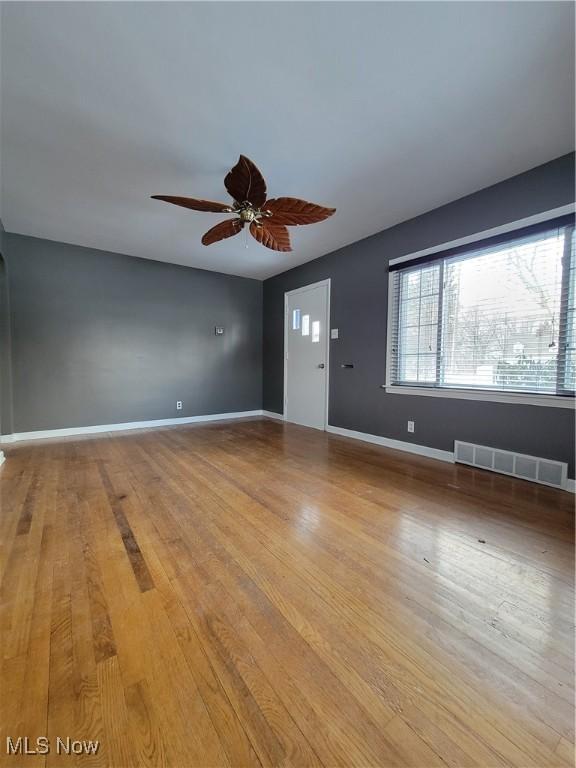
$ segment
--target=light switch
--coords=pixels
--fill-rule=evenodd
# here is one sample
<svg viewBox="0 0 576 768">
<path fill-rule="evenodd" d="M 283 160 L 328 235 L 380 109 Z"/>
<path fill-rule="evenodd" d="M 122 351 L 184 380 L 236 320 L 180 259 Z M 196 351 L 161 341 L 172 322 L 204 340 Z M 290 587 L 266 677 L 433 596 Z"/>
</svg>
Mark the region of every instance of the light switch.
<svg viewBox="0 0 576 768">
<path fill-rule="evenodd" d="M 333 341 L 334 340 L 339 338 L 339 329 L 337 328 L 332 328 L 330 333 L 330 337 Z"/>
</svg>

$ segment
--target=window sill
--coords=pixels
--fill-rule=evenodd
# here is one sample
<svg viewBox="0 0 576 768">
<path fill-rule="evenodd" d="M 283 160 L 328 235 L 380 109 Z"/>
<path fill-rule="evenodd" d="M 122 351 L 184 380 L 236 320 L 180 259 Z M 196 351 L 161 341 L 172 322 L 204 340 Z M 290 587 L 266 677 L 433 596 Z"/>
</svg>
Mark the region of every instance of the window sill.
<svg viewBox="0 0 576 768">
<path fill-rule="evenodd" d="M 564 397 L 552 395 L 540 395 L 527 393 L 505 392 L 459 389 L 417 387 L 393 385 L 382 385 L 387 393 L 395 394 L 425 396 L 493 402 L 513 404 L 523 404 L 571 409 L 575 410 L 575 399 L 571 397 Z"/>
</svg>

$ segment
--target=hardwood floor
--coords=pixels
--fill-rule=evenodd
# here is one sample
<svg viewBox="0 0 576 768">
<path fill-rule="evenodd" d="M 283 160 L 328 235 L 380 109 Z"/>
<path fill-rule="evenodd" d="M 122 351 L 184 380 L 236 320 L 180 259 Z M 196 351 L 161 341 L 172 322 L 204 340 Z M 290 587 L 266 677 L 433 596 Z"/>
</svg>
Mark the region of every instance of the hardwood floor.
<svg viewBox="0 0 576 768">
<path fill-rule="evenodd" d="M 1 762 L 8 766 L 58 765 L 129 766 L 415 766 L 570 766 L 574 729 L 573 688 L 574 630 L 573 496 L 522 481 L 400 453 L 269 420 L 257 419 L 10 445 L 0 475 L 2 550 L 2 707 Z M 6 739 L 50 737 L 52 750 L 46 755 L 6 755 Z M 56 737 L 100 741 L 97 754 L 75 756 L 56 753 Z"/>
</svg>

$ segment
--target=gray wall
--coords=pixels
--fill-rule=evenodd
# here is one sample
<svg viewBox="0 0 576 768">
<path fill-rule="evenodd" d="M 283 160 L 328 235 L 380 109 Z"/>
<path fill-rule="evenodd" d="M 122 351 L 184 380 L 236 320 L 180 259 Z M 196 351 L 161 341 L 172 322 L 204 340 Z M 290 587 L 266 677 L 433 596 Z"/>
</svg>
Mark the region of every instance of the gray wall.
<svg viewBox="0 0 576 768">
<path fill-rule="evenodd" d="M 331 278 L 331 327 L 339 327 L 340 339 L 331 342 L 329 421 L 332 425 L 452 451 L 454 438 L 569 462 L 569 476 L 574 477 L 574 414 L 566 409 L 492 403 L 429 397 L 386 394 L 380 386 L 385 380 L 388 260 L 573 202 L 574 198 L 574 154 L 570 154 L 449 204 L 265 281 L 264 286 L 264 332 L 263 343 L 264 409 L 277 412 L 283 411 L 283 320 L 284 292 L 326 278 Z M 416 432 L 412 435 L 405 430 L 408 419 L 416 421 Z M 354 369 L 341 369 L 341 363 L 354 363 Z"/>
<path fill-rule="evenodd" d="M 147 420 L 257 409 L 261 408 L 262 282 L 12 234 L 3 235 L 8 266 L 12 322 L 12 348 L 14 432 Z M 225 325 L 225 336 L 215 337 L 214 326 Z M 183 400 L 184 410 L 176 411 L 176 399 Z"/>
<path fill-rule="evenodd" d="M 5 236 L 4 229 L 0 220 L 0 434 L 10 434 L 12 430 L 11 346 L 9 295 L 8 294 L 8 278 L 5 260 L 3 256 L 5 248 Z"/>
</svg>

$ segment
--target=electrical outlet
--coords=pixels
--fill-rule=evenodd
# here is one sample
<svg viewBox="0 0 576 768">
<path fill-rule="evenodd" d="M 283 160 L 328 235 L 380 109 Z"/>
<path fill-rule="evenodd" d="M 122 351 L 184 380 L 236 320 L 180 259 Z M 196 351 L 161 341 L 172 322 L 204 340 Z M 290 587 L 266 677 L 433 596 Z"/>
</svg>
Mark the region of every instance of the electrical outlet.
<svg viewBox="0 0 576 768">
<path fill-rule="evenodd" d="M 415 422 L 413 421 L 408 421 L 407 424 L 407 431 L 410 433 L 414 433 L 415 429 Z"/>
<path fill-rule="evenodd" d="M 179 400 L 177 401 L 176 402 L 176 409 L 178 410 L 182 410 L 183 406 L 183 402 Z"/>
</svg>

